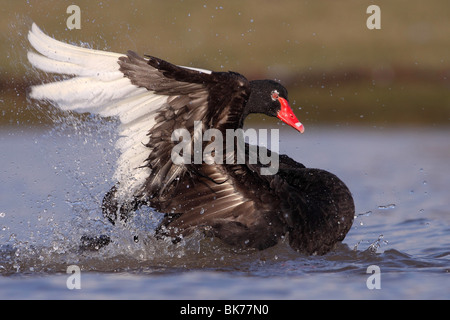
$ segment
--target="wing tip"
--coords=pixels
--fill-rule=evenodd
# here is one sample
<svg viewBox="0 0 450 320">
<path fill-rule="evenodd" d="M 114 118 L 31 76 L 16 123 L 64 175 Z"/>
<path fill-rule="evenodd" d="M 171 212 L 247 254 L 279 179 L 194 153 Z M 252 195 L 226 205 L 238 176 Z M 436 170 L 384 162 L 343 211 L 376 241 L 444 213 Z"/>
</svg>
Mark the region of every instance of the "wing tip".
<svg viewBox="0 0 450 320">
<path fill-rule="evenodd" d="M 35 40 L 34 42 L 35 39 L 43 40 L 47 38 L 49 38 L 38 26 L 34 21 L 28 33 L 28 35 L 27 37 L 29 41 L 36 50 Z"/>
</svg>

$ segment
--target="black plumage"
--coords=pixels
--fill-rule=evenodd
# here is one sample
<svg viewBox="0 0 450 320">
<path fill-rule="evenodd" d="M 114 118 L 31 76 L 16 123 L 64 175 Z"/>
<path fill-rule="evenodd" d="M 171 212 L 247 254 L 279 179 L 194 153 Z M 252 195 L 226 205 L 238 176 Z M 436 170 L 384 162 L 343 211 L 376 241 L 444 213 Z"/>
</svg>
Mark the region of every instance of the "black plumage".
<svg viewBox="0 0 450 320">
<path fill-rule="evenodd" d="M 119 58 L 120 71 L 135 85 L 168 97 L 167 102 L 157 112 L 154 125 L 149 129 L 148 158 L 142 165 L 150 168 L 151 172 L 140 191 L 125 202 L 115 198 L 116 186 L 105 196 L 103 203 L 103 213 L 113 223 L 118 219 L 125 219 L 142 204 L 148 204 L 166 215 L 156 232 L 158 237 L 172 237 L 174 241 L 200 228 L 207 236 L 214 236 L 233 246 L 263 249 L 275 245 L 281 237 L 288 235 L 290 245 L 296 250 L 309 254 L 323 254 L 332 249 L 336 242 L 342 241 L 352 225 L 354 214 L 354 205 L 351 193 L 341 180 L 327 171 L 307 168 L 285 155 L 279 155 L 279 172 L 274 175 L 261 175 L 260 170 L 264 165 L 260 163 L 252 164 L 248 160 L 242 164 L 219 164 L 193 163 L 178 165 L 171 161 L 171 151 L 176 143 L 171 138 L 173 131 L 180 128 L 187 129 L 193 137 L 195 122 L 200 120 L 204 131 L 214 127 L 225 135 L 226 129 L 241 129 L 247 114 L 260 113 L 286 120 L 279 116 L 283 105 L 288 103 L 287 90 L 277 82 L 269 80 L 249 81 L 243 76 L 234 72 L 214 72 L 208 73 L 177 66 L 149 55 L 145 59 L 130 51 L 126 56 Z M 290 125 L 297 129 L 301 125 L 292 114 L 293 119 Z M 251 149 L 246 145 L 247 156 Z"/>
<path fill-rule="evenodd" d="M 33 24 L 28 36 L 31 45 L 37 52 L 28 51 L 27 58 L 33 66 L 43 71 L 63 75 L 50 82 L 33 86 L 29 92 L 30 98 L 49 102 L 63 110 L 94 113 L 106 117 L 116 117 L 120 121 L 119 136 L 114 147 L 121 152 L 113 177 L 117 182 L 104 197 L 102 205 L 103 214 L 113 225 L 119 220 L 127 221 L 134 211 L 145 203 L 166 215 L 156 231 L 157 238 L 170 237 L 175 241 L 199 229 L 206 235 L 216 237 L 233 246 L 263 249 L 274 245 L 283 237 L 287 237 L 293 249 L 309 254 L 323 254 L 332 249 L 336 242 L 342 241 L 351 227 L 354 215 L 354 205 L 352 195 L 344 183 L 334 175 L 323 170 L 308 168 L 285 155 L 277 155 L 261 147 L 257 149 L 243 142 L 242 128 L 246 117 L 252 113 L 262 113 L 279 119 L 300 132 L 304 130 L 289 106 L 287 90 L 280 83 L 270 80 L 249 81 L 243 76 L 234 72 L 214 72 L 177 66 L 153 56 L 142 57 L 131 51 L 126 55 L 78 47 L 52 39 Z M 183 129 L 189 136 L 189 146 L 195 149 L 186 163 L 176 163 L 172 160 L 173 151 L 179 141 L 173 140 L 173 133 Z M 82 236 L 81 247 L 85 249 L 97 249 L 111 242 L 107 236 L 90 237 Z M 242 142 L 229 151 L 225 140 L 200 139 L 209 130 L 215 130 L 228 139 Z M 195 148 L 198 144 L 203 151 L 214 145 L 214 162 L 197 161 Z M 262 157 L 265 153 L 272 155 L 271 159 L 278 160 L 278 171 L 265 173 L 269 166 Z M 228 130 L 237 132 L 237 136 L 227 137 Z M 183 156 L 189 157 L 189 149 L 182 149 Z M 238 158 L 244 152 L 245 158 Z"/>
</svg>

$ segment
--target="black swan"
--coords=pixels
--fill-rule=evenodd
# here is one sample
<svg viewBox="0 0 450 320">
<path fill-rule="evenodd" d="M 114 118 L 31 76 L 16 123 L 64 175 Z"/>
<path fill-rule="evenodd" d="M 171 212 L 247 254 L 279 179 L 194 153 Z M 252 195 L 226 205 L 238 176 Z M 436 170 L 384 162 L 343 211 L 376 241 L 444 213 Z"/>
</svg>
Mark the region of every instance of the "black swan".
<svg viewBox="0 0 450 320">
<path fill-rule="evenodd" d="M 198 229 L 208 236 L 217 237 L 231 246 L 264 249 L 274 245 L 285 236 L 293 249 L 306 254 L 324 254 L 332 249 L 338 241 L 342 241 L 351 227 L 354 216 L 354 203 L 351 193 L 344 183 L 333 174 L 323 170 L 308 168 L 285 155 L 277 155 L 278 169 L 274 174 L 262 174 L 261 170 L 268 167 L 258 156 L 262 148 L 257 149 L 257 161 L 248 161 L 255 152 L 246 142 L 240 150 L 245 156 L 245 162 L 224 160 L 236 160 L 236 149 L 222 153 L 223 162 L 193 162 L 175 163 L 171 157 L 174 147 L 179 141 L 174 141 L 172 133 L 181 128 L 191 134 L 193 144 L 197 141 L 195 126 L 200 124 L 200 134 L 212 128 L 225 135 L 227 131 L 242 128 L 246 116 L 252 113 L 260 113 L 278 118 L 300 132 L 304 130 L 289 106 L 286 88 L 272 80 L 248 81 L 244 76 L 234 72 L 217 72 L 178 66 L 151 56 L 141 57 L 130 50 L 126 55 L 83 48 L 63 43 L 48 37 L 34 23 L 27 37 L 36 51 L 28 51 L 28 59 L 33 66 L 46 72 L 68 75 L 73 77 L 31 87 L 30 98 L 47 101 L 61 109 L 95 113 L 105 117 L 114 116 L 120 120 L 120 137 L 115 146 L 121 151 L 114 177 L 117 183 L 104 197 L 102 208 L 104 216 L 114 224 L 118 219 L 125 220 L 144 203 L 166 215 L 156 231 L 156 237 L 172 237 L 174 242 Z M 203 149 L 215 139 L 201 141 Z M 103 236 L 97 239 L 104 245 L 110 241 Z"/>
</svg>

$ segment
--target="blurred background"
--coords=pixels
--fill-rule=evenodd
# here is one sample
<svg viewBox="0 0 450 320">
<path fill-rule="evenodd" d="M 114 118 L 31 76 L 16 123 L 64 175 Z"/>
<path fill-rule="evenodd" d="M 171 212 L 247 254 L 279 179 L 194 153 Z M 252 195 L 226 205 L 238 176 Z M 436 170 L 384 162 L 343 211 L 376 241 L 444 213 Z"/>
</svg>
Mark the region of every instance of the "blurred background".
<svg viewBox="0 0 450 320">
<path fill-rule="evenodd" d="M 0 229 L 0 275 L 22 273 L 27 277 L 0 277 L 0 298 L 101 298 L 105 297 L 191 299 L 319 298 L 358 299 L 448 298 L 450 217 L 449 213 L 450 99 L 450 0 L 366 0 L 216 1 L 174 0 L 168 1 L 0 0 Z M 158 215 L 151 210 L 143 210 L 126 226 L 110 230 L 101 213 L 101 200 L 114 183 L 117 131 L 117 122 L 84 115 L 63 114 L 55 108 L 26 99 L 29 86 L 54 78 L 32 68 L 26 57 L 31 49 L 26 36 L 33 22 L 55 39 L 85 47 L 122 53 L 130 50 L 159 57 L 175 64 L 214 70 L 239 72 L 251 80 L 265 78 L 276 79 L 287 87 L 292 108 L 307 130 L 302 136 L 287 130 L 280 140 L 280 151 L 305 164 L 333 172 L 345 182 L 353 193 L 356 210 L 354 223 L 342 246 L 328 255 L 308 257 L 297 254 L 285 243 L 264 251 L 239 253 L 209 242 L 189 241 L 180 246 L 166 246 L 151 238 L 135 244 L 133 236 L 154 232 Z M 78 248 L 80 236 L 102 234 L 105 229 L 117 240 L 104 251 L 80 254 Z M 66 287 L 65 269 L 74 263 L 96 274 L 83 273 L 83 288 L 77 296 Z M 367 267 L 376 264 L 383 270 L 382 290 L 367 290 Z M 67 8 L 75 3 L 80 9 L 80 29 L 69 30 Z M 367 7 L 379 5 L 381 29 L 369 29 Z M 282 126 L 278 120 L 252 114 L 246 125 Z M 182 270 L 201 270 L 206 272 L 183 273 Z M 48 277 L 28 277 L 40 273 Z M 125 271 L 111 276 L 108 272 Z"/>
<path fill-rule="evenodd" d="M 318 0 L 312 1 L 150 1 L 45 1 L 39 0 L 17 1 L 1 0 L 0 15 L 0 125 L 27 126 L 41 126 L 51 123 L 44 109 L 38 109 L 26 101 L 26 87 L 42 80 L 42 76 L 30 67 L 25 55 L 30 46 L 25 38 L 33 21 L 48 34 L 59 40 L 92 48 L 123 53 L 130 50 L 153 55 L 177 64 L 219 71 L 237 71 L 250 79 L 267 78 L 279 80 L 288 88 L 291 104 L 299 119 L 307 126 L 316 125 L 389 127 L 404 126 L 448 126 L 450 122 L 450 2 L 446 0 L 421 1 L 351 0 L 343 2 Z M 68 30 L 66 22 L 70 15 L 66 11 L 70 4 L 77 4 L 81 10 L 81 29 Z M 381 8 L 381 29 L 368 30 L 366 22 L 371 15 L 365 12 L 373 3 Z"/>
</svg>

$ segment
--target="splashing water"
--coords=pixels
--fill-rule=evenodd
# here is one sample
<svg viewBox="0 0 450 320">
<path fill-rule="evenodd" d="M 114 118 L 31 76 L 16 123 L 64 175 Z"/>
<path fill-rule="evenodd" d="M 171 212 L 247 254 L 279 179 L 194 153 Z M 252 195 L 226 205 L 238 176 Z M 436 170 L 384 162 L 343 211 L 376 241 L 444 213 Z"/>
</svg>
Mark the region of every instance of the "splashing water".
<svg viewBox="0 0 450 320">
<path fill-rule="evenodd" d="M 154 232 L 163 215 L 147 207 L 140 209 L 127 224 L 110 225 L 101 214 L 101 202 L 104 195 L 114 183 L 112 178 L 118 154 L 115 149 L 118 122 L 114 119 L 67 112 L 31 101 L 22 107 L 15 101 L 10 107 L 15 112 L 28 111 L 45 124 L 38 130 L 22 127 L 17 131 L 1 131 L 0 138 L 1 149 L 14 151 L 0 154 L 2 184 L 0 195 L 0 275 L 46 275 L 65 274 L 68 265 L 80 265 L 87 280 L 90 274 L 100 277 L 100 272 L 110 275 L 122 272 L 136 276 L 144 287 L 136 294 L 142 294 L 152 287 L 159 296 L 165 291 L 172 298 L 179 292 L 185 292 L 185 297 L 192 298 L 192 292 L 204 292 L 211 298 L 230 283 L 236 284 L 229 290 L 239 298 L 269 290 L 268 298 L 280 292 L 281 298 L 300 292 L 309 294 L 318 287 L 322 298 L 327 284 L 333 284 L 328 275 L 343 274 L 344 280 L 339 283 L 337 297 L 359 297 L 367 292 L 364 275 L 368 265 L 380 265 L 383 279 L 382 297 L 397 297 L 398 290 L 405 287 L 405 292 L 415 292 L 406 286 L 418 279 L 434 278 L 439 285 L 448 278 L 448 184 L 448 179 L 441 174 L 448 165 L 448 130 L 416 133 L 410 131 L 389 133 L 388 140 L 371 131 L 337 131 L 331 128 L 311 129 L 309 138 L 299 142 L 298 137 L 282 134 L 287 150 L 281 151 L 306 164 L 330 169 L 348 183 L 358 203 L 358 213 L 354 225 L 344 241 L 327 255 L 307 257 L 293 251 L 285 241 L 264 251 L 239 250 L 225 246 L 216 239 L 206 239 L 200 234 L 195 234 L 174 245 L 169 241 L 155 239 Z M 112 241 L 106 247 L 90 250 L 81 249 L 81 237 L 107 235 Z M 28 47 L 25 43 L 15 43 L 8 58 L 17 52 L 22 56 L 12 62 L 18 66 L 27 66 L 25 55 Z M 54 80 L 53 76 L 40 73 L 28 67 L 27 76 L 35 82 Z M 208 287 L 202 279 L 209 277 L 202 273 L 196 278 L 188 278 L 196 269 L 211 270 L 213 286 Z M 431 286 L 425 281 L 416 281 L 421 292 L 444 292 L 437 286 Z M 2 277 L 3 298 L 9 293 L 7 279 L 21 277 Z M 152 281 L 158 273 L 162 283 L 159 287 Z M 40 287 L 48 288 L 48 282 L 36 279 Z M 107 294 L 111 287 L 108 282 L 107 289 L 98 289 L 101 295 Z M 299 279 L 312 279 L 312 283 L 298 283 Z M 358 154 L 356 163 L 348 154 Z M 396 277 L 385 281 L 391 271 Z M 386 144 L 393 151 L 386 156 Z M 23 286 L 23 293 L 34 289 Z M 268 277 L 275 282 L 268 286 Z M 113 289 L 123 289 L 120 283 Z M 324 157 L 324 152 L 335 156 Z M 387 158 L 380 161 L 379 154 Z M 17 281 L 12 287 L 21 286 Z M 396 288 L 389 292 L 389 285 Z M 174 290 L 166 290 L 171 284 Z M 35 294 L 43 294 L 39 288 Z"/>
</svg>

